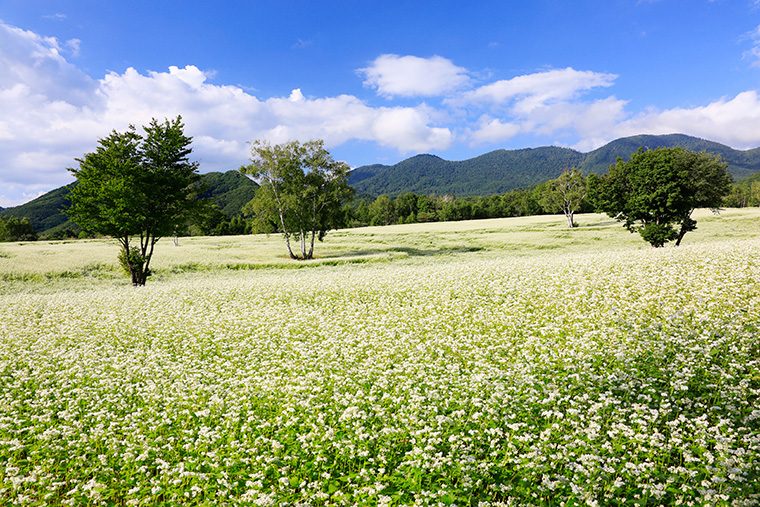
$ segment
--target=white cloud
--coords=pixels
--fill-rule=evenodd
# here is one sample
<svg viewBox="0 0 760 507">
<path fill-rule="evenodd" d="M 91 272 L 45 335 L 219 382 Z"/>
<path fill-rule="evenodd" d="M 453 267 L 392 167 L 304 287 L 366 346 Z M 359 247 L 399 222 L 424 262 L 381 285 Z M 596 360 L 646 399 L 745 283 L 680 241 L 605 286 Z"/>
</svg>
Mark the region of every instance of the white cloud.
<svg viewBox="0 0 760 507">
<path fill-rule="evenodd" d="M 423 58 L 409 55 L 403 56 L 392 54 L 385 54 L 376 58 L 369 67 L 358 70 L 365 77 L 364 85 L 376 89 L 379 95 L 386 97 L 429 97 L 446 95 L 468 84 L 470 80 L 466 69 L 456 66 L 451 60 L 438 56 Z"/>
<path fill-rule="evenodd" d="M 503 142 L 519 134 L 521 130 L 520 124 L 515 123 L 505 122 L 485 115 L 480 118 L 479 127 L 471 133 L 470 138 L 474 144 Z"/>
<path fill-rule="evenodd" d="M 65 45 L 71 55 L 74 57 L 80 56 L 79 55 L 81 47 L 81 40 L 76 38 L 66 40 Z"/>
<path fill-rule="evenodd" d="M 386 146 L 397 147 L 406 152 L 421 152 L 436 149 L 446 149 L 452 141 L 452 134 L 448 128 L 427 128 L 428 119 L 424 110 L 419 108 L 387 108 L 382 110 L 373 122 L 372 129 L 373 134 L 379 143 Z"/>
<path fill-rule="evenodd" d="M 674 108 L 662 110 L 648 110 L 619 123 L 609 135 L 617 137 L 644 133 L 655 134 L 683 133 L 723 143 L 737 149 L 748 149 L 760 146 L 760 97 L 757 91 L 745 91 L 731 98 L 722 98 L 703 106 L 688 108 Z"/>
<path fill-rule="evenodd" d="M 502 80 L 482 86 L 464 94 L 460 101 L 472 103 L 486 103 L 499 104 L 514 100 L 518 101 L 516 106 L 522 113 L 528 113 L 534 108 L 551 101 L 566 100 L 576 97 L 580 93 L 599 87 L 608 87 L 613 85 L 617 76 L 613 74 L 584 71 L 578 71 L 570 67 L 563 69 L 553 70 L 517 76 L 507 80 Z"/>
<path fill-rule="evenodd" d="M 594 144 L 608 133 L 615 124 L 625 118 L 625 101 L 610 97 L 604 99 L 588 100 L 583 98 L 584 94 L 595 88 L 612 86 L 616 78 L 614 74 L 600 73 L 567 68 L 523 75 L 485 85 L 448 101 L 452 106 L 484 107 L 490 112 L 481 118 L 478 128 L 470 132 L 470 141 L 475 144 L 500 142 L 522 133 L 547 136 L 561 134 L 575 138 L 580 136 L 584 147 Z"/>
<path fill-rule="evenodd" d="M 294 89 L 289 96 L 261 99 L 236 86 L 217 85 L 209 82 L 209 74 L 194 66 L 169 67 L 168 71 L 142 73 L 130 67 L 122 73 L 111 72 L 98 80 L 92 79 L 64 58 L 58 41 L 0 23 L 0 96 L 0 185 L 6 190 L 2 197 L 7 205 L 13 198 L 7 189 L 14 188 L 20 202 L 24 196 L 41 185 L 51 188 L 71 180 L 65 168 L 76 165 L 74 159 L 93 149 L 98 139 L 114 129 L 123 131 L 129 124 L 144 125 L 152 118 L 183 116 L 188 134 L 194 137 L 194 157 L 201 162 L 203 170 L 231 169 L 245 163 L 249 156 L 248 142 L 254 139 L 265 139 L 276 142 L 322 138 L 330 148 L 351 140 L 370 141 L 405 153 L 448 148 L 453 138 L 449 128 L 431 126 L 438 120 L 428 106 L 373 108 L 352 95 L 315 98 L 305 96 L 301 89 Z"/>
<path fill-rule="evenodd" d="M 47 19 L 59 21 L 63 21 L 67 19 L 67 15 L 63 13 L 54 13 L 56 14 L 43 15 L 42 18 Z"/>
<path fill-rule="evenodd" d="M 743 54 L 744 58 L 751 60 L 751 65 L 756 67 L 760 67 L 760 24 L 756 28 L 746 35 L 746 39 L 747 38 L 752 41 L 752 47 Z M 759 1 L 756 5 L 760 5 Z"/>
<path fill-rule="evenodd" d="M 20 85 L 24 86 L 34 93 L 43 95 L 50 101 L 62 100 L 78 106 L 89 101 L 97 83 L 69 62 L 61 55 L 62 49 L 58 40 L 53 37 L 42 37 L 33 32 L 20 29 L 0 22 L 0 90 Z"/>
</svg>

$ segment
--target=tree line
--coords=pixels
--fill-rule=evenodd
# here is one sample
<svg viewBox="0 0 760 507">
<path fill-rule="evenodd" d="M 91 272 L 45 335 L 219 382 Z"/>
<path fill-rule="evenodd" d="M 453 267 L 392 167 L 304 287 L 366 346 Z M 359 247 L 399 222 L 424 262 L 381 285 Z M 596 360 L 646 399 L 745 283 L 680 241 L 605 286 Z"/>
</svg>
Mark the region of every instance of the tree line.
<svg viewBox="0 0 760 507">
<path fill-rule="evenodd" d="M 628 160 L 619 159 L 606 174 L 585 176 L 576 168 L 568 168 L 558 177 L 529 189 L 520 189 L 493 196 L 463 197 L 420 195 L 409 192 L 393 197 L 384 194 L 374 199 L 356 197 L 348 184 L 349 166 L 333 159 L 320 139 L 302 143 L 296 141 L 275 145 L 256 140 L 251 146 L 251 162 L 239 170 L 259 183 L 253 198 L 243 209 L 249 218 L 238 217 L 216 224 L 216 230 L 235 233 L 262 232 L 282 234 L 289 257 L 295 260 L 313 259 L 315 241 L 322 241 L 329 231 L 342 227 L 521 216 L 549 213 L 563 213 L 568 227 L 576 227 L 575 213 L 590 211 L 605 212 L 656 248 L 674 240 L 676 246 L 698 225 L 691 215 L 696 208 L 718 208 L 731 199 L 746 206 L 754 204 L 760 184 L 757 180 L 733 186 L 726 164 L 719 156 L 676 148 L 641 149 Z M 133 125 L 124 132 L 115 131 L 99 141 L 96 150 L 76 160 L 80 166 L 69 170 L 78 179 L 69 196 L 72 205 L 65 212 L 87 234 L 113 237 L 120 245 L 118 260 L 135 286 L 146 285 L 155 245 L 163 237 L 186 234 L 190 226 L 217 215 L 207 201 L 198 198 L 198 164 L 190 159 L 192 137 L 186 136 L 180 116 L 172 120 L 152 121 L 139 132 Z M 35 239 L 27 219 L 0 220 L 0 238 Z"/>
</svg>

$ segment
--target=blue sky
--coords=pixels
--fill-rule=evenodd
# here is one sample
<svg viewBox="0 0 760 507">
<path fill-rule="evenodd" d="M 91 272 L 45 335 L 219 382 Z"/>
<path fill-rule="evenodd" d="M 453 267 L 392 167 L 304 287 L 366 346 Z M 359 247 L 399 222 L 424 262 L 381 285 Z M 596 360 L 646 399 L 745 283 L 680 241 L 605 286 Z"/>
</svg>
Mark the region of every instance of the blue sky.
<svg viewBox="0 0 760 507">
<path fill-rule="evenodd" d="M 249 141 L 324 138 L 335 157 L 355 166 L 371 163 L 393 163 L 422 151 L 458 160 L 499 148 L 519 148 L 555 144 L 588 151 L 618 137 L 634 134 L 684 132 L 744 149 L 760 145 L 760 0 L 651 0 L 492 2 L 295 1 L 217 2 L 132 1 L 128 2 L 1 0 L 0 13 L 0 207 L 21 203 L 71 180 L 66 168 L 111 130 L 179 114 L 184 116 L 202 171 L 233 169 L 246 162 Z"/>
</svg>

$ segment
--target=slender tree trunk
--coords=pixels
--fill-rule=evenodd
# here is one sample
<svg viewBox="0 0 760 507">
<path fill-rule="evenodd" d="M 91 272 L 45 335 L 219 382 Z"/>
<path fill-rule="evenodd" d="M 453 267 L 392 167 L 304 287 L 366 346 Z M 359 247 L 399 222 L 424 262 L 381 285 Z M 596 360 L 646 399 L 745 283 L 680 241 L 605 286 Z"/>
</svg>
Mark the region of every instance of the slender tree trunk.
<svg viewBox="0 0 760 507">
<path fill-rule="evenodd" d="M 691 219 L 691 215 L 694 211 L 692 208 L 684 217 L 681 222 L 681 226 L 675 243 L 675 247 L 679 246 L 683 238 L 687 232 L 691 231 L 696 229 L 696 221 Z"/>
<path fill-rule="evenodd" d="M 129 272 L 132 285 L 135 286 L 139 285 L 140 273 L 139 275 L 137 267 L 132 262 L 130 254 L 130 245 L 129 236 L 125 236 L 118 239 L 121 244 L 124 252 L 127 267 Z"/>
<path fill-rule="evenodd" d="M 678 247 L 680 244 L 683 238 L 688 231 L 682 224 L 682 227 L 680 228 L 678 236 L 674 246 Z"/>
<path fill-rule="evenodd" d="M 305 231 L 301 230 L 300 232 L 301 254 L 301 260 L 305 260 L 307 258 L 306 245 L 306 238 Z"/>
<path fill-rule="evenodd" d="M 574 212 L 572 211 L 567 211 L 566 209 L 565 214 L 567 220 L 568 226 L 569 227 L 573 229 L 576 225 L 574 221 Z"/>
<path fill-rule="evenodd" d="M 288 252 L 289 255 L 291 259 L 295 260 L 298 258 L 294 255 L 290 242 L 290 235 L 286 233 L 284 235 Z"/>
<path fill-rule="evenodd" d="M 310 245 L 308 253 L 306 258 L 308 259 L 312 259 L 313 257 L 313 253 L 315 238 L 315 231 L 311 231 Z"/>
</svg>

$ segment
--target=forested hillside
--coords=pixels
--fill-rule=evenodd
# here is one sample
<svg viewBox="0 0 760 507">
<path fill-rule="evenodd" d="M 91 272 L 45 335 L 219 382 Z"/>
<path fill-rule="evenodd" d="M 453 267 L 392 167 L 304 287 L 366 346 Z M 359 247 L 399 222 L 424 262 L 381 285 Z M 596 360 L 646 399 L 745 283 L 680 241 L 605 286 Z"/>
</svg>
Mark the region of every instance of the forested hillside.
<svg viewBox="0 0 760 507">
<path fill-rule="evenodd" d="M 44 237 L 62 237 L 77 231 L 76 227 L 69 220 L 63 211 L 69 204 L 68 195 L 75 182 L 51 191 L 27 203 L 0 211 L 0 216 L 27 217 L 36 231 Z M 242 207 L 253 197 L 257 184 L 237 171 L 203 173 L 200 180 L 201 190 L 200 197 L 209 199 L 218 209 L 216 220 L 228 220 L 240 214 Z"/>
<path fill-rule="evenodd" d="M 604 146 L 586 154 L 567 148 L 552 147 L 512 150 L 496 150 L 474 158 L 461 161 L 448 161 L 434 155 L 417 155 L 391 166 L 383 165 L 360 166 L 352 171 L 349 182 L 359 194 L 373 196 L 384 194 L 394 196 L 404 192 L 413 192 L 419 194 L 450 194 L 464 196 L 499 194 L 517 188 L 526 188 L 558 176 L 565 168 L 578 167 L 585 173 L 604 173 L 620 157 L 626 159 L 639 148 L 682 147 L 692 151 L 705 151 L 720 155 L 729 165 L 729 170 L 737 181 L 760 171 L 760 148 L 742 151 L 714 142 L 679 134 L 665 135 L 642 135 L 618 139 Z"/>
</svg>

